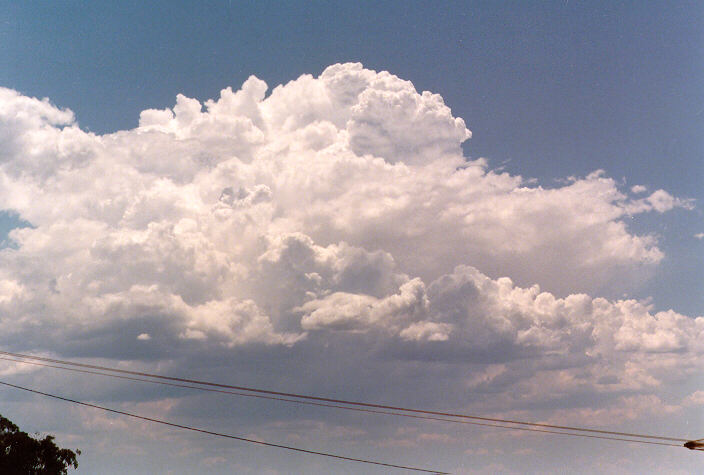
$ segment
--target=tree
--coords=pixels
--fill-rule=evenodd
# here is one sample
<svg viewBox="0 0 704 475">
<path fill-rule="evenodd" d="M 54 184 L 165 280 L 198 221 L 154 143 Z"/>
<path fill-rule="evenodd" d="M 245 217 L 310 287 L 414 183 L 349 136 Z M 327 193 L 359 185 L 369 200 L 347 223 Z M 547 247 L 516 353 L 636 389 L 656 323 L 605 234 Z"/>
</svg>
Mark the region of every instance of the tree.
<svg viewBox="0 0 704 475">
<path fill-rule="evenodd" d="M 60 449 L 54 442 L 54 436 L 48 435 L 43 439 L 33 438 L 25 432 L 20 431 L 17 425 L 0 415 L 0 473 L 10 475 L 66 475 L 70 467 L 78 468 L 77 455 L 81 454 L 80 450 L 73 451 L 68 449 Z"/>
</svg>

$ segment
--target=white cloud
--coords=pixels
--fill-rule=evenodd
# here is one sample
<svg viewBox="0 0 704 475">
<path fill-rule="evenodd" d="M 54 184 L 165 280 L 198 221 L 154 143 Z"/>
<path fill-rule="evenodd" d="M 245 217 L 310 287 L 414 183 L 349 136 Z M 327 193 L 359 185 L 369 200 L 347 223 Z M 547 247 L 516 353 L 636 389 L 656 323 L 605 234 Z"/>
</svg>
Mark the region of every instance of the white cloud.
<svg viewBox="0 0 704 475">
<path fill-rule="evenodd" d="M 700 406 L 704 406 L 704 391 L 700 390 L 694 392 L 689 395 L 683 400 L 683 404 L 687 405 Z"/>
<path fill-rule="evenodd" d="M 56 110 L 46 101 L 36 101 L 5 90 L 6 117 L 2 128 L 15 131 L 5 140 L 14 144 L 3 168 L 2 207 L 17 210 L 37 227 L 16 232 L 24 255 L 34 249 L 46 258 L 51 249 L 63 258 L 77 258 L 89 248 L 92 260 L 84 273 L 100 276 L 91 283 L 96 293 L 123 291 L 136 282 L 145 285 L 157 284 L 190 304 L 200 304 L 216 296 L 255 300 L 260 297 L 247 289 L 262 239 L 274 240 L 293 232 L 303 232 L 322 246 L 349 245 L 391 255 L 399 272 L 429 281 L 449 271 L 459 262 L 475 265 L 492 275 L 510 275 L 523 286 L 536 282 L 563 295 L 574 289 L 594 290 L 639 274 L 663 258 L 652 237 L 630 235 L 620 218 L 627 212 L 668 209 L 679 202 L 661 190 L 642 202 L 628 202 L 612 180 L 596 173 L 553 191 L 529 186 L 520 177 L 489 172 L 484 161 L 465 163 L 458 145 L 470 135 L 461 119 L 454 118 L 439 96 L 415 91 L 411 83 L 355 65 L 335 65 L 316 78 L 304 76 L 265 95 L 266 85 L 252 76 L 239 91 L 223 90 L 219 100 L 204 103 L 179 95 L 173 110 L 143 112 L 138 129 L 98 137 L 77 129 L 69 112 Z M 78 262 L 68 262 L 56 272 L 59 280 Z M 23 142 L 15 138 L 40 134 L 42 140 Z"/>
<path fill-rule="evenodd" d="M 446 341 L 449 337 L 453 327 L 449 324 L 423 321 L 425 322 L 417 322 L 413 323 L 399 333 L 402 339 L 420 341 L 424 340 L 431 341 Z"/>
<path fill-rule="evenodd" d="M 268 348 L 272 359 L 323 351 L 329 341 L 342 348 L 315 375 L 344 385 L 335 368 L 360 358 L 401 361 L 461 362 L 491 366 L 455 369 L 448 386 L 494 393 L 496 404 L 536 402 L 549 393 L 565 398 L 597 394 L 617 398 L 628 392 L 648 397 L 667 380 L 684 379 L 702 365 L 704 317 L 693 318 L 670 311 L 657 312 L 643 302 L 597 297 L 607 287 L 617 296 L 647 278 L 664 255 L 653 236 L 633 234 L 623 220 L 630 214 L 693 207 L 692 203 L 661 190 L 636 200 L 600 170 L 548 190 L 522 177 L 491 170 L 484 159 L 467 161 L 460 146 L 471 134 L 437 94 L 418 93 L 410 82 L 354 64 L 332 65 L 318 77 L 306 75 L 274 89 L 267 98 L 265 82 L 251 76 L 238 91 L 223 89 L 219 99 L 202 103 L 179 94 L 172 109 L 143 111 L 137 128 L 104 136 L 80 130 L 70 111 L 0 88 L 0 209 L 13 210 L 34 226 L 11 231 L 18 248 L 0 250 L 0 333 L 4 341 L 50 351 L 72 351 L 123 358 L 157 358 L 186 349 L 233 351 L 243 348 Z M 645 193 L 645 187 L 635 186 L 631 193 Z"/>
<path fill-rule="evenodd" d="M 1 92 L 4 161 L 0 172 L 0 207 L 15 210 L 35 226 L 12 232 L 20 248 L 4 254 L 5 281 L 17 287 L 11 304 L 31 318 L 41 318 L 26 307 L 42 302 L 67 320 L 108 318 L 105 312 L 123 298 L 122 318 L 140 318 L 135 291 L 150 294 L 140 307 L 172 315 L 183 325 L 182 335 L 217 335 L 239 345 L 254 337 L 271 342 L 293 341 L 283 335 L 295 330 L 296 312 L 303 311 L 302 327 L 310 329 L 324 324 L 356 325 L 384 319 L 408 303 L 400 286 L 415 277 L 427 283 L 449 273 L 458 262 L 476 266 L 488 274 L 509 275 L 523 286 L 538 283 L 563 295 L 575 290 L 594 290 L 628 276 L 642 275 L 663 257 L 653 237 L 630 234 L 621 219 L 628 213 L 665 210 L 688 204 L 660 189 L 644 199 L 629 201 L 613 180 L 597 172 L 552 190 L 528 185 L 521 177 L 491 172 L 483 160 L 466 162 L 459 145 L 472 135 L 436 94 L 417 93 L 412 84 L 388 73 L 365 70 L 358 64 L 332 65 L 319 77 L 305 76 L 277 88 L 266 98 L 266 84 L 251 76 L 238 92 L 224 88 L 219 99 L 204 103 L 179 95 L 173 110 L 144 110 L 137 129 L 101 136 L 83 132 L 75 124 L 72 113 L 6 89 Z M 444 339 L 448 328 L 419 321 L 404 334 L 413 340 L 430 331 L 431 339 Z M 350 312 L 349 318 L 334 309 L 339 305 Z M 51 261 L 51 270 L 35 263 Z"/>
<path fill-rule="evenodd" d="M 688 209 L 692 209 L 694 205 L 693 200 L 681 199 L 674 197 L 662 189 L 657 190 L 647 197 L 642 199 L 632 201 L 627 207 L 630 213 L 638 213 L 648 211 L 655 211 L 661 213 L 663 213 L 677 207 Z"/>
<path fill-rule="evenodd" d="M 635 185 L 631 187 L 631 192 L 635 194 L 638 194 L 643 193 L 647 191 L 647 187 L 646 187 L 643 185 Z"/>
<path fill-rule="evenodd" d="M 414 279 L 401 285 L 397 294 L 390 295 L 382 299 L 363 294 L 354 294 L 343 292 L 337 292 L 320 299 L 311 300 L 294 310 L 304 313 L 300 323 L 304 329 L 319 329 L 326 328 L 361 331 L 371 329 L 376 325 L 395 330 L 417 315 L 423 315 L 427 306 L 427 300 L 423 283 L 418 279 Z M 422 323 L 415 323 L 413 328 L 406 329 L 406 334 L 409 339 L 420 339 L 421 331 L 418 326 Z M 426 324 L 435 329 L 436 339 L 448 328 L 444 325 Z"/>
<path fill-rule="evenodd" d="M 704 317 L 690 318 L 672 311 L 653 312 L 647 304 L 633 300 L 611 301 L 582 294 L 573 294 L 560 299 L 536 286 L 528 288 L 517 287 L 509 278 L 491 279 L 474 268 L 461 266 L 452 273 L 441 277 L 426 287 L 417 278 L 401 286 L 399 293 L 382 300 L 363 295 L 335 293 L 323 300 L 312 300 L 300 308 L 305 313 L 302 322 L 306 329 L 369 330 L 375 327 L 399 335 L 402 340 L 443 341 L 445 350 L 460 353 L 465 351 L 482 352 L 494 355 L 496 360 L 522 358 L 528 355 L 581 355 L 596 362 L 609 362 L 612 371 L 619 372 L 619 384 L 629 386 L 642 376 L 631 372 L 633 363 L 642 368 L 648 355 L 685 353 L 699 360 L 704 352 Z M 397 305 L 384 305 L 393 300 Z"/>
</svg>

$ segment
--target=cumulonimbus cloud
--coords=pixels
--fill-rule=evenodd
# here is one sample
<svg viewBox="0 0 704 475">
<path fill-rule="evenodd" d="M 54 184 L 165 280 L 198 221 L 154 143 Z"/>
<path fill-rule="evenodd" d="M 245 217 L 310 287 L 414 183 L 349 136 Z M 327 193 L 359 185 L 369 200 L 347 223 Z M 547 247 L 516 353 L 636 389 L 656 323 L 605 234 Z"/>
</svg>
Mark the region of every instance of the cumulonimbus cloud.
<svg viewBox="0 0 704 475">
<path fill-rule="evenodd" d="M 464 158 L 460 144 L 471 136 L 462 119 L 454 117 L 439 95 L 416 91 L 412 84 L 388 73 L 370 71 L 355 63 L 329 66 L 319 77 L 305 75 L 270 92 L 264 82 L 251 76 L 237 92 L 225 88 L 218 99 L 205 102 L 179 95 L 172 109 L 142 111 L 138 128 L 100 136 L 80 129 L 71 112 L 7 89 L 0 89 L 0 209 L 11 210 L 32 225 L 11 232 L 15 246 L 0 251 L 0 328 L 5 339 L 23 338 L 32 347 L 41 346 L 39 334 L 50 331 L 62 334 L 114 330 L 116 334 L 149 346 L 161 339 L 227 347 L 257 344 L 292 346 L 331 334 L 376 334 L 400 355 L 434 353 L 438 359 L 474 356 L 483 360 L 577 355 L 592 367 L 593 384 L 620 388 L 657 385 L 665 363 L 651 364 L 648 354 L 669 354 L 690 369 L 703 352 L 704 321 L 671 312 L 653 313 L 646 304 L 630 300 L 615 301 L 589 296 L 606 284 L 628 283 L 649 272 L 664 257 L 653 236 L 630 233 L 624 218 L 635 213 L 660 212 L 693 205 L 660 189 L 644 197 L 645 187 L 624 190 L 601 170 L 545 189 L 519 176 L 492 171 L 485 160 Z"/>
</svg>

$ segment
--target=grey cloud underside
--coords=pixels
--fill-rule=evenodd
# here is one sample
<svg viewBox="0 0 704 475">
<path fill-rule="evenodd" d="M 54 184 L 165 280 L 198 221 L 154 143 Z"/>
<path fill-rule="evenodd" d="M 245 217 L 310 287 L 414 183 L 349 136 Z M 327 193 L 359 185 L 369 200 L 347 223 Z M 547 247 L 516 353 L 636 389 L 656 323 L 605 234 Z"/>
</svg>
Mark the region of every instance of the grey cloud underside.
<svg viewBox="0 0 704 475">
<path fill-rule="evenodd" d="M 179 95 L 173 109 L 142 111 L 139 128 L 100 136 L 80 130 L 71 111 L 0 88 L 0 208 L 14 211 L 33 225 L 10 233 L 17 247 L 0 250 L 0 335 L 14 348 L 131 359 L 158 359 L 174 353 L 263 351 L 294 354 L 331 343 L 373 355 L 381 361 L 493 363 L 482 379 L 473 368 L 453 375 L 462 388 L 523 386 L 528 393 L 546 390 L 620 394 L 652 391 L 664 381 L 688 375 L 703 361 L 704 321 L 671 311 L 655 313 L 642 302 L 591 297 L 607 286 L 623 292 L 649 275 L 664 256 L 653 236 L 631 234 L 623 219 L 635 213 L 667 211 L 693 205 L 660 189 L 646 196 L 643 186 L 625 190 L 600 170 L 547 190 L 518 176 L 491 171 L 484 159 L 471 161 L 462 156 L 461 143 L 471 136 L 462 119 L 454 117 L 439 95 L 416 91 L 410 82 L 354 64 L 329 66 L 318 78 L 305 75 L 266 94 L 267 84 L 251 76 L 237 92 L 224 88 L 219 99 L 201 102 Z"/>
</svg>

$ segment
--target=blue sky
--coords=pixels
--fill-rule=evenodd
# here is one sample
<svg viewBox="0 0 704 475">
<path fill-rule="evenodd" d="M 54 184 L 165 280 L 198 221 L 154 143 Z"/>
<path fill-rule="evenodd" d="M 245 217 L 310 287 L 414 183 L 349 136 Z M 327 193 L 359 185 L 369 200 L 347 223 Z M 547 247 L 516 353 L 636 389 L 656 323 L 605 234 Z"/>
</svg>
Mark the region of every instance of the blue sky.
<svg viewBox="0 0 704 475">
<path fill-rule="evenodd" d="M 22 220 L 33 225 L 12 236 L 17 245 L 2 251 L 3 324 L 12 348 L 64 356 L 111 357 L 138 366 L 167 360 L 199 372 L 218 361 L 211 378 L 223 379 L 236 356 L 260 361 L 266 377 L 241 366 L 246 380 L 277 387 L 277 357 L 291 358 L 302 375 L 301 391 L 318 394 L 352 388 L 312 359 L 315 351 L 334 343 L 341 349 L 330 355 L 330 365 L 344 367 L 345 351 L 358 345 L 375 355 L 364 362 L 399 376 L 399 387 L 409 388 L 413 368 L 427 384 L 446 384 L 449 391 L 462 392 L 483 373 L 485 397 L 444 401 L 419 393 L 416 404 L 504 413 L 520 410 L 507 402 L 492 403 L 488 395 L 539 387 L 540 373 L 556 362 L 526 357 L 524 342 L 497 340 L 496 347 L 477 349 L 472 336 L 498 329 L 470 312 L 462 322 L 449 309 L 469 305 L 447 282 L 472 282 L 496 315 L 525 304 L 518 290 L 536 285 L 558 299 L 581 294 L 607 299 L 624 321 L 613 345 L 641 355 L 612 357 L 623 365 L 622 387 L 614 391 L 587 382 L 548 402 L 536 388 L 532 405 L 545 411 L 534 415 L 521 406 L 521 417 L 560 420 L 560 410 L 579 409 L 583 415 L 621 414 L 623 423 L 648 431 L 648 418 L 674 413 L 673 431 L 685 430 L 698 407 L 701 378 L 694 369 L 701 352 L 683 336 L 704 312 L 704 222 L 702 212 L 704 168 L 704 7 L 696 2 L 565 2 L 0 2 L 0 85 L 24 97 L 49 98 L 52 110 L 7 94 L 6 117 L 0 127 L 3 148 L 0 240 Z M 415 122 L 360 101 L 349 115 L 316 103 L 327 67 L 339 63 L 361 63 L 367 71 L 387 71 L 421 91 L 439 94 L 451 113 L 420 94 L 402 97 L 418 105 Z M 201 101 L 217 100 L 224 88 L 239 90 L 252 74 L 267 83 L 266 106 L 207 109 L 218 126 L 193 125 L 175 107 L 178 94 Z M 391 317 L 361 311 L 424 292 L 429 308 Z M 405 90 L 402 83 L 351 68 L 327 73 L 345 85 L 361 74 L 368 89 Z M 310 134 L 343 147 L 335 157 L 349 182 L 340 178 L 322 164 Z M 493 463 L 506 463 L 506 471 L 522 466 L 521 454 L 501 456 L 490 452 L 471 454 L 484 460 L 477 470 L 491 473 Z M 370 390 L 359 395 L 378 401 L 404 396 L 383 388 L 384 371 L 369 370 Z M 271 326 L 224 331 L 216 322 L 230 312 Z M 568 379 L 611 377 L 607 364 L 585 367 L 567 359 L 558 365 L 580 367 Z M 141 402 L 199 418 L 177 395 L 171 406 L 150 392 Z M 234 215 L 214 225 L 208 216 L 223 215 L 210 200 L 248 214 L 253 232 Z M 196 242 L 182 257 L 199 270 L 181 280 L 170 275 L 181 267 L 167 259 Z M 84 319 L 51 292 L 85 296 Z M 404 443 L 390 446 L 390 434 L 373 434 L 378 447 L 405 447 L 401 425 L 386 428 Z M 55 423 L 56 431 L 79 443 L 89 429 Z M 656 397 L 661 411 L 626 414 L 619 404 L 647 405 Z M 346 420 L 330 430 L 349 443 L 359 426 Z M 247 421 L 253 433 L 281 422 L 276 414 Z M 464 466 L 469 451 L 449 442 L 451 466 Z M 41 334 L 64 327 L 67 341 L 42 343 Z M 525 449 L 556 459 L 547 439 Z M 253 81 L 244 95 L 259 105 L 264 87 Z M 465 175 L 434 176 L 459 165 L 458 160 L 472 164 Z M 213 454 L 209 470 L 223 470 L 234 459 Z M 288 150 L 281 164 L 263 166 L 272 150 Z M 96 460 L 85 450 L 86 466 L 111 458 L 95 446 Z M 570 339 L 567 354 L 596 355 Z M 570 460 L 545 466 L 547 471 L 575 470 Z M 240 137 L 222 124 L 234 124 L 254 124 Z M 141 111 L 168 109 L 177 115 L 170 123 L 158 115 Z M 662 466 L 675 471 L 680 458 L 654 458 Z M 504 275 L 512 279 L 511 305 L 501 287 Z M 688 368 L 667 379 L 660 373 L 680 363 Z M 56 376 L 22 375 L 62 387 Z M 303 461 L 297 471 L 331 470 Z M 320 413 L 307 414 L 296 423 L 321 422 Z M 281 279 L 281 286 L 265 287 L 256 280 Z M 121 297 L 141 304 L 109 307 Z M 500 358 L 501 345 L 521 358 Z M 50 318 L 36 312 L 43 305 L 57 313 Z M 70 108 L 76 119 L 61 117 L 57 109 Z M 627 323 L 645 311 L 653 320 Z M 148 288 L 164 290 L 164 296 L 148 297 Z M 648 466 L 631 458 L 633 472 Z M 319 288 L 304 287 L 314 273 Z M 347 156 L 348 152 L 369 162 L 363 166 Z M 452 228 L 444 213 L 463 225 Z M 312 74 L 278 91 L 273 88 Z M 644 307 L 618 303 L 631 298 Z M 16 415 L 32 412 L 20 403 Z M 87 393 L 108 398 L 93 386 Z M 543 350 L 560 339 L 553 334 Z M 287 207 L 300 199 L 301 210 Z M 75 241 L 60 239 L 74 231 Z M 132 238 L 136 248 L 122 248 Z"/>
</svg>

